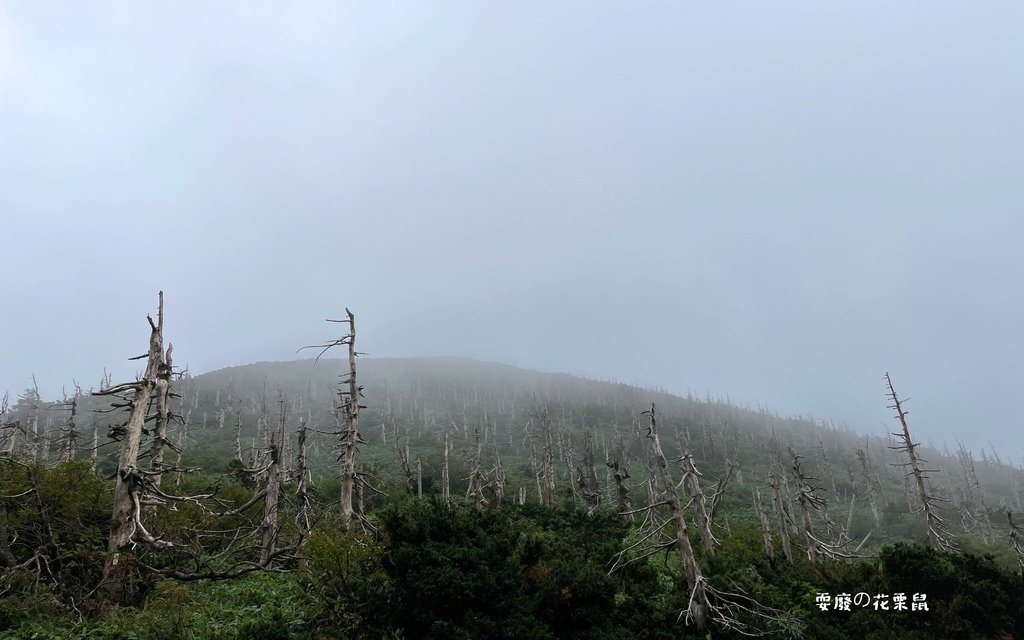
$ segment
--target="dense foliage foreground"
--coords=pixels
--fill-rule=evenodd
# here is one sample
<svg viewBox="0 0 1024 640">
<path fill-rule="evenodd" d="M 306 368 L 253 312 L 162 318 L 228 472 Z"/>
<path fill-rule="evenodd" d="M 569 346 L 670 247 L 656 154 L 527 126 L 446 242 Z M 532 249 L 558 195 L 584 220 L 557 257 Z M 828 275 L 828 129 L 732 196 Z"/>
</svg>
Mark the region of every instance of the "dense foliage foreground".
<svg viewBox="0 0 1024 640">
<path fill-rule="evenodd" d="M 377 535 L 353 532 L 343 536 L 327 525 L 313 532 L 288 572 L 255 573 L 224 581 L 177 581 L 139 570 L 132 605 L 104 606 L 97 593 L 111 498 L 109 484 L 89 472 L 87 465 L 71 462 L 54 468 L 36 467 L 39 495 L 5 500 L 0 513 L 4 530 L 21 532 L 8 551 L 19 558 L 40 541 L 52 546 L 49 565 L 2 569 L 0 581 L 0 638 L 212 639 L 387 638 L 692 638 L 679 614 L 686 609 L 687 590 L 677 553 L 657 554 L 608 575 L 609 560 L 636 536 L 636 525 L 627 526 L 612 512 L 590 514 L 567 501 L 551 509 L 534 504 L 478 509 L 458 499 L 448 506 L 435 496 L 416 498 L 397 494 L 370 515 Z M 714 557 L 701 559 L 710 582 L 722 588 L 742 592 L 789 615 L 789 628 L 776 631 L 779 637 L 907 639 L 940 638 L 1024 638 L 1024 602 L 1021 579 L 988 556 L 944 553 L 900 542 L 854 564 L 771 561 L 764 556 L 757 528 L 736 524 Z M 851 611 L 820 610 L 815 599 L 820 592 L 859 594 L 926 593 L 929 611 L 896 611 L 854 606 Z M 714 629 L 711 638 L 739 637 L 728 630 Z"/>
</svg>

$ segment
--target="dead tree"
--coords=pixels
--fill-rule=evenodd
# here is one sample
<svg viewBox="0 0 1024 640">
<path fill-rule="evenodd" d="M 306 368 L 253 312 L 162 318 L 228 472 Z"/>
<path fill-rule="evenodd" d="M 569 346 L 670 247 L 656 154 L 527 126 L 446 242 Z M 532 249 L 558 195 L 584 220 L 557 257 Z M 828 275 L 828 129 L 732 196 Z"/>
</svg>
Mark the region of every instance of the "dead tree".
<svg viewBox="0 0 1024 640">
<path fill-rule="evenodd" d="M 793 465 L 792 470 L 797 489 L 797 500 L 800 507 L 804 534 L 806 539 L 808 559 L 813 563 L 817 562 L 820 556 L 851 561 L 870 536 L 871 531 L 852 552 L 846 550 L 852 539 L 847 535 L 849 527 L 845 530 L 838 527 L 832 521 L 828 513 L 826 499 L 818 493 L 821 488 L 813 486 L 810 482 L 816 478 L 804 474 L 800 461 L 801 457 L 790 448 Z M 811 517 L 811 509 L 821 514 L 830 537 L 836 529 L 835 539 L 822 539 L 813 529 Z"/>
<path fill-rule="evenodd" d="M 807 548 L 808 559 L 813 563 L 817 562 L 820 551 L 820 544 L 813 531 L 810 509 L 820 510 L 824 505 L 824 499 L 819 496 L 809 482 L 811 478 L 803 473 L 799 462 L 800 457 L 790 448 L 793 464 L 792 470 L 798 493 L 798 503 L 800 507 Z"/>
<path fill-rule="evenodd" d="M 408 435 L 404 440 L 396 436 L 393 440 L 393 448 L 399 460 L 400 467 L 405 479 L 405 490 L 410 495 L 415 495 L 416 491 L 416 477 L 411 465 L 408 440 Z"/>
<path fill-rule="evenodd" d="M 865 449 L 858 448 L 855 453 L 861 465 L 862 475 L 866 488 L 865 494 L 876 526 L 880 526 L 880 515 L 877 502 L 876 488 L 879 482 L 875 476 L 870 473 L 868 465 L 868 455 Z"/>
<path fill-rule="evenodd" d="M 422 460 L 417 456 L 417 497 L 422 497 L 423 493 L 423 479 Z"/>
<path fill-rule="evenodd" d="M 632 522 L 634 518 L 627 481 L 630 477 L 628 470 L 622 462 L 616 459 L 606 463 L 612 472 L 616 487 L 617 506 L 619 514 L 623 517 L 626 522 Z"/>
<path fill-rule="evenodd" d="M 176 486 L 181 484 L 183 472 L 186 471 L 182 467 L 184 454 L 188 448 L 189 438 L 189 428 L 193 411 L 198 407 L 199 391 L 198 386 L 194 386 L 192 395 L 190 400 L 186 402 L 184 412 L 181 416 L 176 445 L 171 446 L 177 453 L 174 469 L 174 482 Z"/>
<path fill-rule="evenodd" d="M 819 457 L 820 468 L 822 472 L 831 484 L 833 496 L 834 495 L 838 496 L 835 479 L 831 463 L 825 451 L 824 445 L 820 437 L 816 437 L 818 445 L 817 450 Z"/>
<path fill-rule="evenodd" d="M 306 487 L 306 476 L 308 472 L 306 468 L 306 420 L 299 416 L 299 435 L 296 444 L 295 467 L 296 482 L 295 493 L 295 525 L 299 530 L 300 540 L 304 541 L 309 535 L 309 531 L 312 527 L 309 513 L 310 509 L 309 497 Z"/>
<path fill-rule="evenodd" d="M 64 399 L 64 406 L 68 407 L 69 415 L 65 425 L 65 435 L 59 458 L 60 462 L 66 462 L 74 459 L 76 455 L 78 447 L 78 438 L 79 434 L 77 425 L 78 402 L 81 395 L 81 389 L 77 383 L 75 383 L 75 394 L 69 402 L 65 394 Z"/>
<path fill-rule="evenodd" d="M 985 544 L 989 544 L 993 537 L 991 523 L 989 518 L 988 509 L 980 482 L 977 476 L 972 455 L 957 438 L 957 456 L 961 466 L 962 494 L 962 516 L 965 529 L 969 531 L 978 528 Z"/>
<path fill-rule="evenodd" d="M 3 430 L 3 446 L 0 450 L 0 455 L 7 457 L 13 457 L 18 433 L 20 429 L 20 425 L 11 412 L 9 402 L 9 393 L 5 392 L 0 403 L 0 426 Z"/>
<path fill-rule="evenodd" d="M 359 444 L 363 442 L 358 429 L 359 410 L 366 407 L 360 404 L 362 389 L 357 382 L 356 358 L 359 354 L 356 350 L 356 330 L 353 313 L 346 307 L 347 320 L 328 320 L 328 322 L 345 323 L 349 324 L 349 333 L 341 338 L 327 343 L 302 348 L 322 348 L 317 360 L 332 347 L 348 345 L 348 372 L 341 381 L 342 388 L 337 391 L 340 399 L 339 408 L 343 416 L 339 440 L 339 457 L 341 486 L 339 501 L 340 508 L 339 527 L 342 533 L 348 532 L 351 528 L 355 512 L 353 500 L 353 492 L 357 483 L 356 458 Z"/>
<path fill-rule="evenodd" d="M 234 459 L 242 463 L 241 433 L 242 421 L 242 406 L 240 400 L 238 409 L 236 412 L 236 419 L 233 442 L 234 446 Z"/>
<path fill-rule="evenodd" d="M 442 462 L 442 497 L 445 504 L 450 506 L 451 502 L 450 484 L 449 461 L 449 456 L 451 445 L 451 430 L 456 428 L 453 420 L 451 424 L 451 429 L 447 429 L 444 433 L 444 446 Z"/>
<path fill-rule="evenodd" d="M 110 395 L 133 392 L 127 404 L 118 405 L 129 410 L 128 420 L 119 428 L 120 442 L 106 560 L 103 571 L 103 585 L 105 594 L 109 600 L 121 599 L 133 570 L 129 548 L 138 540 L 158 547 L 170 544 L 153 537 L 142 524 L 141 502 L 140 498 L 143 491 L 142 475 L 137 467 L 143 428 L 150 399 L 157 385 L 157 375 L 163 362 L 163 334 L 164 322 L 163 291 L 159 295 L 158 319 L 156 323 L 147 315 L 151 330 L 148 353 L 133 359 L 147 358 L 146 370 L 140 379 L 99 390 L 98 395 Z"/>
<path fill-rule="evenodd" d="M 475 445 L 471 471 L 468 477 L 468 483 L 466 495 L 467 500 L 471 501 L 476 508 L 480 509 L 487 505 L 488 503 L 484 495 L 485 486 L 484 479 L 484 475 L 481 469 L 481 458 L 482 452 L 479 428 L 474 426 L 474 431 Z"/>
<path fill-rule="evenodd" d="M 554 505 L 557 497 L 556 490 L 554 457 L 555 453 L 555 442 L 553 430 L 547 409 L 545 408 L 537 414 L 537 423 L 539 427 L 539 433 L 533 436 L 541 441 L 541 456 L 538 462 L 539 468 L 540 495 L 542 504 L 549 507 Z"/>
<path fill-rule="evenodd" d="M 917 453 L 917 448 L 920 444 L 912 441 L 906 419 L 908 412 L 903 409 L 903 403 L 897 395 L 888 372 L 885 372 L 885 378 L 889 391 L 889 396 L 894 403 L 887 408 L 895 410 L 902 428 L 901 432 L 891 434 L 902 440 L 902 445 L 890 448 L 906 454 L 908 461 L 899 466 L 909 466 L 911 470 L 904 475 L 908 478 L 912 475 L 916 482 L 917 492 L 921 505 L 921 509 L 925 514 L 929 544 L 935 550 L 953 551 L 957 548 L 955 539 L 948 530 L 943 519 L 939 516 L 937 506 L 938 498 L 930 494 L 926 487 L 927 474 L 936 470 L 922 468 L 923 461 Z"/>
<path fill-rule="evenodd" d="M 657 431 L 656 408 L 653 402 L 650 410 L 643 413 L 649 416 L 649 423 L 646 436 L 651 440 L 653 453 L 668 506 L 671 512 L 671 520 L 675 528 L 675 543 L 681 555 L 684 572 L 690 596 L 686 616 L 687 623 L 692 620 L 699 633 L 708 628 L 710 606 L 705 588 L 706 583 L 687 535 L 687 525 L 681 501 L 665 455 L 662 449 Z"/>
<path fill-rule="evenodd" d="M 774 560 L 774 547 L 771 535 L 771 529 L 769 519 L 763 505 L 759 489 L 755 488 L 753 492 L 755 511 L 761 527 L 763 539 L 763 544 L 766 555 L 770 560 Z"/>
<path fill-rule="evenodd" d="M 167 427 L 171 416 L 169 405 L 171 395 L 172 357 L 173 345 L 169 344 L 163 359 L 158 366 L 156 376 L 155 390 L 157 411 L 150 452 L 150 467 L 149 476 L 155 487 L 159 488 L 161 484 L 163 469 L 164 449 L 167 444 Z"/>
<path fill-rule="evenodd" d="M 696 466 L 693 456 L 689 450 L 683 453 L 682 461 L 683 475 L 682 484 L 686 495 L 691 498 L 695 519 L 701 539 L 704 553 L 708 556 L 713 556 L 715 552 L 715 546 L 718 542 L 712 531 L 713 512 L 723 493 L 724 487 L 732 473 L 733 465 L 727 464 L 727 474 L 720 483 L 715 493 L 709 499 L 704 493 L 700 485 L 699 479 L 701 475 Z"/>
<path fill-rule="evenodd" d="M 675 547 L 680 553 L 685 577 L 690 595 L 685 613 L 686 625 L 693 624 L 699 633 L 704 634 L 712 623 L 722 628 L 735 630 L 742 635 L 763 635 L 769 626 L 799 634 L 801 623 L 787 613 L 766 607 L 744 594 L 720 591 L 711 585 L 703 575 L 687 536 L 687 524 L 678 491 L 657 433 L 656 408 L 652 403 L 650 411 L 643 412 L 650 418 L 646 436 L 651 440 L 653 455 L 664 499 L 655 501 L 640 510 L 652 515 L 658 508 L 668 505 L 671 516 L 645 535 L 641 540 L 618 553 L 612 560 L 611 572 L 632 562 L 646 558 L 664 549 Z M 660 537 L 663 530 L 669 529 L 670 525 L 674 526 L 675 534 L 674 539 L 664 540 Z M 648 549 L 637 554 L 636 550 L 645 545 Z"/>
<path fill-rule="evenodd" d="M 278 430 L 269 434 L 270 464 L 267 471 L 263 513 L 260 530 L 261 532 L 260 563 L 266 565 L 273 556 L 280 528 L 278 522 L 278 513 L 281 500 L 282 466 L 284 462 L 283 457 L 283 448 L 286 420 L 286 410 L 284 398 L 282 394 L 279 398 L 279 415 Z"/>
<path fill-rule="evenodd" d="M 772 503 L 779 521 L 780 538 L 784 555 L 789 562 L 793 562 L 790 536 L 793 518 L 789 508 L 787 498 L 783 492 L 782 483 L 783 475 L 781 469 L 777 464 L 773 464 L 769 473 L 769 482 L 772 492 Z"/>
<path fill-rule="evenodd" d="M 1010 544 L 1014 551 L 1022 572 L 1024 574 L 1024 529 L 1013 521 L 1012 513 L 1007 510 L 1007 516 L 1010 528 Z"/>
<path fill-rule="evenodd" d="M 595 467 L 595 454 L 593 444 L 593 438 L 590 432 L 585 433 L 582 467 L 578 471 L 578 482 L 581 494 L 589 514 L 593 514 L 600 506 L 602 497 Z"/>
<path fill-rule="evenodd" d="M 500 507 L 505 495 L 506 474 L 503 468 L 496 441 L 494 443 L 494 452 L 495 464 L 491 472 L 493 479 L 491 483 L 493 489 L 494 501 L 495 507 Z"/>
</svg>

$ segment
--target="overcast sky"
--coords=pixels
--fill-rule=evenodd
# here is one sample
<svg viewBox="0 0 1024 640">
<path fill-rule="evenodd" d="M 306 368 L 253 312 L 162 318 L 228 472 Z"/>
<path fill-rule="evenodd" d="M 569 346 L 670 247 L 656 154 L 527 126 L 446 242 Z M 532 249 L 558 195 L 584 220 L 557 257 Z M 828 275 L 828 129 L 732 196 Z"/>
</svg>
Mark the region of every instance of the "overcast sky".
<svg viewBox="0 0 1024 640">
<path fill-rule="evenodd" d="M 0 2 L 0 390 L 18 394 L 36 373 L 45 397 L 73 380 L 95 386 L 105 366 L 121 379 L 138 368 L 124 359 L 144 351 L 159 288 L 166 292 L 167 336 L 194 373 L 247 362 L 295 357 L 295 349 L 338 331 L 321 320 L 355 310 L 362 349 L 376 356 L 456 355 L 729 397 L 786 413 L 815 414 L 876 434 L 891 423 L 881 375 L 888 369 L 910 404 L 912 429 L 920 440 L 992 444 L 1018 461 L 1021 455 L 1024 270 L 1024 4 L 1018 2 L 869 1 L 728 3 L 476 2 Z"/>
</svg>

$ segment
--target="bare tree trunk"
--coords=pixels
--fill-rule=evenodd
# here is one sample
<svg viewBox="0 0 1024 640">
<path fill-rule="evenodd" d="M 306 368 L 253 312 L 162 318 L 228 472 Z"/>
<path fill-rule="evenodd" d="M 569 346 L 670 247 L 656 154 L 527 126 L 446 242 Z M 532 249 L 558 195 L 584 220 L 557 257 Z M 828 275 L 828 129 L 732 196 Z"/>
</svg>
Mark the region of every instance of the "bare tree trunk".
<svg viewBox="0 0 1024 640">
<path fill-rule="evenodd" d="M 446 430 L 444 436 L 444 447 L 442 465 L 442 495 L 445 505 L 451 505 L 449 469 L 449 452 L 451 444 L 451 430 Z"/>
<path fill-rule="evenodd" d="M 755 488 L 753 493 L 755 509 L 762 531 L 764 549 L 767 556 L 770 560 L 774 560 L 774 547 L 771 536 L 771 529 L 769 519 L 763 505 L 759 490 Z"/>
<path fill-rule="evenodd" d="M 344 533 L 350 530 L 354 516 L 353 491 L 358 480 L 357 476 L 355 458 L 358 451 L 358 444 L 362 442 L 358 429 L 358 421 L 361 405 L 362 390 L 357 382 L 356 359 L 356 330 L 353 312 L 346 308 L 347 320 L 340 321 L 349 323 L 350 333 L 341 339 L 326 346 L 347 345 L 349 366 L 347 378 L 343 380 L 343 384 L 347 382 L 347 390 L 339 391 L 342 401 L 341 408 L 344 415 L 344 423 L 340 439 L 340 453 L 339 457 L 341 482 L 340 497 L 340 530 Z"/>
<path fill-rule="evenodd" d="M 479 427 L 474 428 L 475 447 L 474 452 L 473 467 L 470 473 L 466 496 L 467 500 L 471 500 L 475 507 L 479 509 L 487 505 L 487 501 L 484 495 L 484 491 L 483 474 L 480 467 L 482 455 Z"/>
<path fill-rule="evenodd" d="M 880 514 L 878 509 L 875 485 L 877 481 L 869 471 L 867 453 L 864 449 L 857 449 L 856 454 L 861 465 L 862 473 L 867 489 L 866 494 L 874 522 L 876 526 L 880 526 Z"/>
<path fill-rule="evenodd" d="M 552 428 L 546 407 L 540 417 L 543 441 L 541 462 L 543 483 L 542 488 L 542 502 L 544 506 L 553 506 L 557 498 L 555 476 L 554 453 L 555 448 Z"/>
<path fill-rule="evenodd" d="M 77 416 L 78 402 L 82 391 L 76 382 L 75 387 L 75 394 L 69 405 L 65 396 L 65 403 L 69 408 L 69 416 L 66 422 L 66 431 L 64 445 L 62 448 L 59 459 L 62 462 L 73 460 L 76 456 L 78 445 Z"/>
<path fill-rule="evenodd" d="M 296 499 L 297 503 L 296 524 L 300 537 L 300 545 L 306 540 L 311 529 L 311 524 L 309 512 L 310 508 L 310 503 L 307 491 L 306 447 L 307 431 L 305 419 L 300 416 L 300 423 L 297 442 L 297 478 Z"/>
<path fill-rule="evenodd" d="M 167 440 L 167 426 L 170 418 L 169 401 L 171 392 L 172 358 L 173 345 L 169 344 L 163 359 L 158 368 L 155 385 L 157 413 L 150 452 L 150 479 L 158 490 L 161 484 L 163 468 L 164 450 Z"/>
<path fill-rule="evenodd" d="M 692 618 L 698 631 L 702 632 L 707 629 L 709 620 L 709 610 L 707 596 L 704 589 L 704 579 L 687 535 L 687 525 L 678 493 L 658 437 L 656 423 L 655 406 L 652 402 L 651 409 L 647 413 L 650 419 L 647 436 L 651 439 L 655 458 L 662 483 L 670 508 L 676 531 L 676 543 L 681 555 L 685 575 L 690 595 L 687 618 Z"/>
<path fill-rule="evenodd" d="M 272 557 L 279 532 L 278 515 L 281 494 L 280 493 L 282 457 L 281 443 L 284 439 L 286 416 L 285 402 L 283 396 L 279 400 L 279 425 L 276 433 L 271 433 L 269 446 L 271 462 L 267 471 L 267 483 L 263 514 L 261 524 L 261 545 L 260 564 L 266 566 Z"/>
<path fill-rule="evenodd" d="M 683 456 L 683 485 L 686 495 L 692 498 L 696 522 L 701 539 L 704 553 L 709 557 L 714 555 L 716 540 L 711 529 L 711 520 L 708 507 L 705 501 L 705 496 L 699 484 L 700 473 L 697 469 L 691 452 L 686 451 Z"/>
<path fill-rule="evenodd" d="M 579 473 L 578 482 L 583 499 L 587 507 L 589 514 L 593 514 L 600 506 L 602 498 L 601 490 L 598 481 L 595 466 L 595 455 L 592 436 L 590 432 L 585 432 L 583 464 Z"/>
<path fill-rule="evenodd" d="M 817 539 L 814 535 L 810 513 L 810 508 L 815 501 L 819 499 L 814 493 L 813 488 L 809 485 L 808 478 L 802 473 L 798 455 L 790 449 L 793 462 L 793 472 L 798 491 L 798 502 L 800 506 L 804 533 L 807 546 L 808 559 L 813 563 L 817 562 L 820 549 Z"/>
<path fill-rule="evenodd" d="M 632 510 L 632 505 L 630 499 L 628 486 L 626 482 L 630 476 L 626 467 L 621 464 L 619 460 L 613 460 L 607 463 L 608 467 L 612 469 L 617 491 L 617 507 L 619 512 L 626 522 L 631 522 L 635 519 Z"/>
<path fill-rule="evenodd" d="M 422 497 L 423 493 L 423 483 L 422 462 L 420 458 L 417 458 L 417 497 Z"/>
<path fill-rule="evenodd" d="M 779 520 L 780 537 L 784 555 L 789 562 L 793 564 L 793 559 L 790 538 L 790 524 L 791 518 L 788 512 L 786 500 L 786 495 L 782 493 L 781 470 L 774 464 L 769 474 L 769 480 L 772 491 L 772 502 Z"/>
<path fill-rule="evenodd" d="M 1011 512 L 1007 511 L 1007 516 L 1010 528 L 1010 544 L 1014 551 L 1023 576 L 1024 576 L 1024 529 L 1019 525 L 1014 523 Z"/>
<path fill-rule="evenodd" d="M 96 474 L 98 455 L 98 424 L 95 420 L 93 421 L 92 438 L 90 452 L 90 472 Z"/>
<path fill-rule="evenodd" d="M 985 544 L 990 544 L 993 537 L 991 523 L 981 484 L 977 476 L 972 454 L 958 439 L 957 455 L 961 465 L 965 504 L 972 520 L 980 526 L 982 538 Z"/>
<path fill-rule="evenodd" d="M 951 551 L 955 549 L 955 540 L 946 528 L 944 520 L 938 515 L 934 497 L 929 494 L 926 487 L 927 472 L 932 470 L 922 469 L 921 460 L 915 451 L 919 443 L 914 443 L 910 435 L 906 419 L 907 412 L 903 410 L 902 404 L 895 391 L 890 376 L 886 372 L 885 377 L 893 404 L 889 408 L 894 409 L 902 427 L 902 432 L 892 434 L 902 439 L 902 445 L 896 449 L 906 454 L 908 459 L 907 465 L 911 470 L 907 475 L 913 475 L 915 479 L 919 498 L 926 517 L 928 538 L 932 549 Z"/>
<path fill-rule="evenodd" d="M 108 600 L 117 601 L 123 598 L 133 570 L 130 555 L 124 552 L 131 546 L 135 534 L 147 534 L 142 526 L 138 492 L 140 488 L 137 466 L 143 427 L 150 398 L 155 388 L 163 353 L 163 291 L 159 295 L 158 322 L 154 323 L 151 317 L 146 316 L 151 328 L 146 370 L 140 380 L 101 390 L 101 394 L 107 395 L 122 391 L 135 390 L 130 402 L 130 411 L 121 439 L 115 483 L 110 531 L 103 573 L 103 590 Z"/>
<path fill-rule="evenodd" d="M 241 435 L 241 411 L 242 407 L 240 402 L 236 415 L 236 423 L 234 433 L 234 438 L 233 442 L 234 446 L 234 454 L 235 460 L 242 462 Z"/>
</svg>

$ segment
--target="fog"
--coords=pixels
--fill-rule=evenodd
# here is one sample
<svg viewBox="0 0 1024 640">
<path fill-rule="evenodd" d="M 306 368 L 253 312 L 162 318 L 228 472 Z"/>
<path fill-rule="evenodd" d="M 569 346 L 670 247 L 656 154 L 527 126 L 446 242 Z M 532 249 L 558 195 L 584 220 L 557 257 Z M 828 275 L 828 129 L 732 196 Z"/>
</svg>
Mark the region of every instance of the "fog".
<svg viewBox="0 0 1024 640">
<path fill-rule="evenodd" d="M 825 3 L 417 3 L 0 3 L 0 390 L 18 394 L 36 375 L 45 398 L 73 382 L 96 386 L 105 366 L 117 380 L 134 374 L 161 288 L 177 363 L 197 373 L 249 361 L 299 358 L 295 350 L 338 332 L 322 319 L 356 312 L 361 349 L 374 356 L 455 355 L 731 398 L 735 402 L 835 420 L 874 434 L 893 424 L 881 375 L 888 370 L 908 405 L 916 438 L 994 447 L 1018 461 L 1023 447 L 1018 428 L 1024 260 L 1017 246 L 1024 231 L 1024 45 L 1020 2 L 829 2 Z"/>
</svg>

